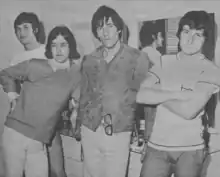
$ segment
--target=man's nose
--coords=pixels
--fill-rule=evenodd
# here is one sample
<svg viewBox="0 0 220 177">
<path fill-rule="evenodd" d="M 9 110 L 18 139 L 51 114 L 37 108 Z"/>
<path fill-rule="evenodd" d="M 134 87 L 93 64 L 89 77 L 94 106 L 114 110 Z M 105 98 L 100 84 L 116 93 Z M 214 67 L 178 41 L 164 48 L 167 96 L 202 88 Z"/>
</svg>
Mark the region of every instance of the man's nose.
<svg viewBox="0 0 220 177">
<path fill-rule="evenodd" d="M 19 31 L 20 35 L 21 36 L 25 36 L 25 30 L 22 29 Z"/>
<path fill-rule="evenodd" d="M 194 40 L 196 34 L 195 31 L 192 31 L 188 33 L 188 43 L 190 43 L 191 44 Z"/>
<path fill-rule="evenodd" d="M 62 52 L 62 50 L 60 46 L 57 46 L 56 49 L 58 55 L 60 55 Z"/>
<path fill-rule="evenodd" d="M 106 37 L 108 36 L 109 32 L 107 28 L 103 28 L 103 36 Z"/>
</svg>

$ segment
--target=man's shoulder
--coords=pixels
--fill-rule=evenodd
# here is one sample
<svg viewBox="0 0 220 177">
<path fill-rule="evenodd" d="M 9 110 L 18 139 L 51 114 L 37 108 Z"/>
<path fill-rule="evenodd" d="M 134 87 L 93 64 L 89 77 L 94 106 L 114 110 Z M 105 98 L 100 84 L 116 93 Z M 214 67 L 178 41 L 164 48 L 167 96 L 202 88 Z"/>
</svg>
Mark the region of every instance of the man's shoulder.
<svg viewBox="0 0 220 177">
<path fill-rule="evenodd" d="M 98 47 L 94 50 L 88 54 L 85 55 L 84 58 L 86 57 L 87 58 L 98 58 L 102 57 L 104 48 L 102 47 L 104 46 L 100 46 Z"/>
<path fill-rule="evenodd" d="M 10 61 L 10 65 L 12 66 L 27 60 L 29 60 L 33 58 L 44 59 L 46 59 L 44 52 L 45 54 L 45 45 L 43 44 L 41 44 L 40 47 L 37 48 L 33 50 L 29 51 L 24 51 L 20 52 L 15 55 L 14 56 L 12 60 Z"/>
<path fill-rule="evenodd" d="M 96 64 L 102 59 L 103 59 L 103 52 L 102 48 L 103 49 L 102 47 L 99 47 L 97 48 L 92 52 L 88 54 L 84 55 L 84 56 L 81 61 L 81 65 L 83 68 L 86 64 L 87 67 L 88 65 L 90 66 Z"/>
<path fill-rule="evenodd" d="M 20 52 L 14 55 L 11 60 L 10 63 L 11 66 L 15 65 L 23 61 L 24 59 L 25 57 L 26 59 L 26 51 L 21 51 L 23 52 Z"/>
<path fill-rule="evenodd" d="M 48 64 L 48 60 L 35 58 L 33 58 L 31 59 L 24 62 L 26 62 L 30 65 L 29 66 L 33 67 L 44 66 L 50 66 Z"/>
<path fill-rule="evenodd" d="M 124 45 L 124 53 L 125 55 L 129 55 L 131 57 L 138 58 L 138 57 L 146 55 L 146 53 L 137 49 L 125 44 Z"/>
</svg>

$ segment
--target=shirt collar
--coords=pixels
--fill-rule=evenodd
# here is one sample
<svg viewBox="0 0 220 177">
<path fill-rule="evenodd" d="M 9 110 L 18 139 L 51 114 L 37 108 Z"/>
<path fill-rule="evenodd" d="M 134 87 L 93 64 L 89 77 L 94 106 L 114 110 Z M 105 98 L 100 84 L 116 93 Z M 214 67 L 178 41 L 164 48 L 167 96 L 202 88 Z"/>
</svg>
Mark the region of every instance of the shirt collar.
<svg viewBox="0 0 220 177">
<path fill-rule="evenodd" d="M 202 60 L 206 59 L 204 55 L 205 54 L 199 54 L 192 56 L 187 58 L 187 59 L 194 60 Z M 178 52 L 176 56 L 177 60 L 183 60 L 185 59 L 180 57 L 180 51 L 179 54 Z"/>
<path fill-rule="evenodd" d="M 103 59 L 104 58 L 104 54 L 105 50 L 104 46 L 101 46 L 97 48 L 96 51 L 91 55 L 98 58 L 102 58 Z M 123 53 L 123 50 L 125 46 L 123 43 L 120 43 L 120 48 L 119 49 L 113 57 L 114 60 L 116 58 Z"/>
<path fill-rule="evenodd" d="M 48 61 L 49 64 L 55 73 L 57 70 L 68 69 L 70 68 L 70 61 L 69 60 L 64 63 L 59 63 L 54 60 L 55 59 L 51 59 L 49 60 Z"/>
</svg>

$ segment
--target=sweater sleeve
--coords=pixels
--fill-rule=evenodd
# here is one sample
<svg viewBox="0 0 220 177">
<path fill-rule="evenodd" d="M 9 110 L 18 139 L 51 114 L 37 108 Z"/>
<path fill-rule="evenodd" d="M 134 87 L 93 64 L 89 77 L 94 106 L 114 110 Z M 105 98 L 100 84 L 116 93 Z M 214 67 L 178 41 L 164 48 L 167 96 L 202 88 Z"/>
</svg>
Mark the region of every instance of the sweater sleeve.
<svg viewBox="0 0 220 177">
<path fill-rule="evenodd" d="M 29 61 L 25 61 L 25 62 L 20 63 L 16 65 L 10 67 L 2 70 L 1 72 L 0 70 L 0 83 L 3 87 L 4 91 L 8 93 L 9 92 L 16 92 L 17 89 L 16 84 L 17 84 L 16 82 L 17 80 L 22 81 L 27 80 L 28 76 L 28 73 Z"/>
</svg>

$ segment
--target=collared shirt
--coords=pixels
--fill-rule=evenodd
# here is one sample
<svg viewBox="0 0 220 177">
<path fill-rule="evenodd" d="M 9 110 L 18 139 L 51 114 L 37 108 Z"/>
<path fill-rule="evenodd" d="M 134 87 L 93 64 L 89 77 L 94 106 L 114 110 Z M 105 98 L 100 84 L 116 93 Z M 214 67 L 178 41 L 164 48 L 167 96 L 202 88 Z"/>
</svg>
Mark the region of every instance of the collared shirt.
<svg viewBox="0 0 220 177">
<path fill-rule="evenodd" d="M 82 124 L 95 131 L 101 123 L 102 119 L 105 114 L 112 114 L 113 130 L 114 132 L 131 131 L 133 127 L 134 112 L 136 103 L 136 94 L 139 89 L 140 84 L 145 77 L 148 71 L 149 65 L 149 61 L 148 57 L 145 53 L 138 50 L 130 47 L 122 43 L 118 52 L 114 58 L 108 63 L 104 60 L 103 52 L 104 48 L 102 47 L 98 48 L 95 52 L 85 57 L 82 62 L 82 66 L 81 70 L 82 74 L 82 80 L 81 91 L 78 120 L 81 118 Z"/>
</svg>

